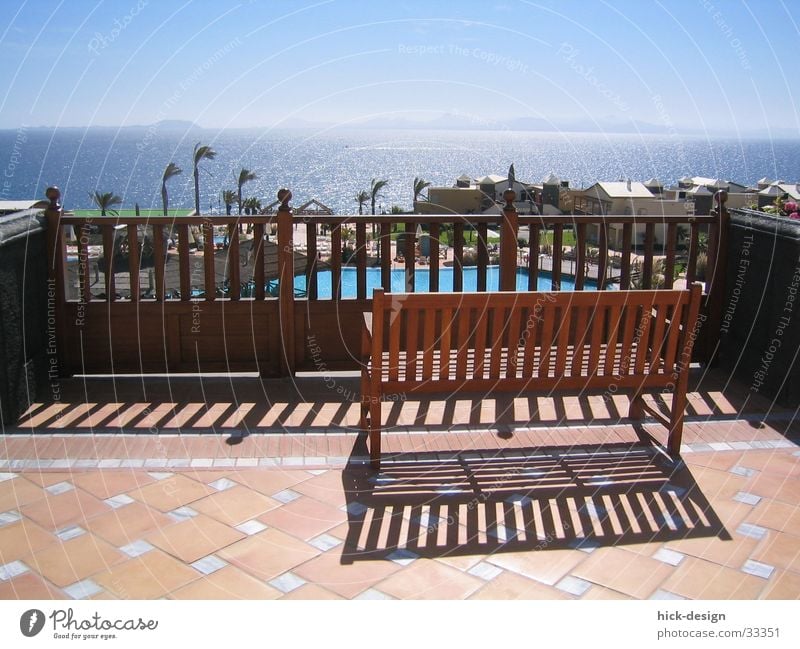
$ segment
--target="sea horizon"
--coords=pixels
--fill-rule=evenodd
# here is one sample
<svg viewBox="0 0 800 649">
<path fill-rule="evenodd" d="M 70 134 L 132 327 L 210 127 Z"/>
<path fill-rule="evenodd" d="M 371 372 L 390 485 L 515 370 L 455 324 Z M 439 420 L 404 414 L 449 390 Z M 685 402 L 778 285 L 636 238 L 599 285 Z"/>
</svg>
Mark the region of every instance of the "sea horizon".
<svg viewBox="0 0 800 649">
<path fill-rule="evenodd" d="M 222 213 L 221 190 L 236 189 L 235 177 L 243 166 L 256 172 L 259 178 L 244 186 L 244 197 L 258 197 L 263 207 L 274 201 L 278 187 L 291 188 L 294 207 L 315 198 L 340 214 L 357 213 L 356 193 L 369 188 L 372 177 L 389 180 L 375 210 L 412 209 L 412 179 L 420 177 L 436 186 L 452 186 L 458 176 L 505 175 L 513 162 L 519 181 L 537 183 L 552 172 L 575 188 L 587 187 L 594 182 L 628 179 L 644 181 L 655 176 L 667 187 L 685 175 L 713 177 L 753 186 L 762 177 L 796 183 L 800 160 L 800 141 L 793 138 L 777 138 L 634 133 L 561 132 L 497 130 L 376 128 L 244 128 L 214 129 L 172 123 L 134 127 L 24 127 L 0 130 L 0 163 L 4 167 L 1 200 L 42 198 L 47 185 L 59 186 L 66 209 L 91 209 L 90 192 L 113 192 L 123 198 L 122 208 L 160 209 L 161 174 L 168 161 L 176 162 L 184 171 L 168 183 L 171 208 L 194 207 L 191 161 L 193 145 L 199 140 L 217 150 L 217 157 L 200 164 L 201 210 Z"/>
</svg>

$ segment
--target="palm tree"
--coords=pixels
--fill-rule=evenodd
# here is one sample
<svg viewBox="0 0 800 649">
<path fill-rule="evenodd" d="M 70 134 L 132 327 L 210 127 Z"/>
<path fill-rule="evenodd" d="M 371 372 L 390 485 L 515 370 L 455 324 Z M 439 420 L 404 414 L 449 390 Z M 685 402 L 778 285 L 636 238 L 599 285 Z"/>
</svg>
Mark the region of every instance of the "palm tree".
<svg viewBox="0 0 800 649">
<path fill-rule="evenodd" d="M 370 200 L 370 195 L 366 190 L 361 190 L 354 199 L 358 202 L 359 208 L 359 215 L 363 215 L 363 208 L 366 203 Z"/>
<path fill-rule="evenodd" d="M 173 177 L 182 173 L 182 169 L 173 162 L 170 162 L 165 169 L 162 176 L 161 194 L 163 207 L 163 216 L 168 216 L 168 195 L 166 185 L 167 181 Z"/>
<path fill-rule="evenodd" d="M 239 173 L 238 178 L 238 212 L 241 216 L 243 206 L 242 197 L 242 188 L 245 183 L 257 179 L 256 173 L 245 168 L 242 168 Z"/>
<path fill-rule="evenodd" d="M 247 214 L 257 215 L 260 211 L 262 206 L 260 201 L 257 197 L 252 197 L 244 200 L 242 204 Z"/>
<path fill-rule="evenodd" d="M 89 193 L 90 197 L 95 204 L 101 211 L 101 216 L 106 216 L 108 211 L 112 215 L 116 216 L 119 213 L 113 207 L 122 203 L 122 199 L 112 192 L 102 193 L 98 190 L 93 193 Z"/>
<path fill-rule="evenodd" d="M 420 194 L 432 184 L 422 179 L 423 178 L 415 177 L 413 184 L 414 202 L 417 202 Z"/>
<path fill-rule="evenodd" d="M 222 199 L 225 205 L 226 215 L 230 215 L 231 213 L 232 205 L 237 202 L 237 192 L 233 190 L 224 190 L 222 193 Z M 241 208 L 240 211 L 241 214 Z"/>
<path fill-rule="evenodd" d="M 196 214 L 200 216 L 199 174 L 198 166 L 201 161 L 205 159 L 215 159 L 216 153 L 209 145 L 201 145 L 199 141 L 194 147 L 193 160 L 194 192 L 195 190 L 195 206 Z"/>
<path fill-rule="evenodd" d="M 381 180 L 371 179 L 371 187 L 370 191 L 371 195 L 371 211 L 372 215 L 375 215 L 375 209 L 376 201 L 378 197 L 379 193 L 384 187 L 388 185 L 388 180 Z"/>
</svg>

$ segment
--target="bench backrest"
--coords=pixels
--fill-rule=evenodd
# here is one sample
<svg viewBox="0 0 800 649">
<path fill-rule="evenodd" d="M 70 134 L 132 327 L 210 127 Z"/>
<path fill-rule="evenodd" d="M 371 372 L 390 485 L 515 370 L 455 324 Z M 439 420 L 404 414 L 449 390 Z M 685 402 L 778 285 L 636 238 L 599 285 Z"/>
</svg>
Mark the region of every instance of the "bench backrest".
<svg viewBox="0 0 800 649">
<path fill-rule="evenodd" d="M 527 378 L 612 376 L 619 377 L 662 377 L 665 385 L 690 365 L 702 286 L 696 284 L 686 290 L 642 290 L 618 291 L 447 293 L 392 294 L 376 288 L 373 297 L 373 366 L 382 364 L 390 380 L 494 380 Z"/>
</svg>

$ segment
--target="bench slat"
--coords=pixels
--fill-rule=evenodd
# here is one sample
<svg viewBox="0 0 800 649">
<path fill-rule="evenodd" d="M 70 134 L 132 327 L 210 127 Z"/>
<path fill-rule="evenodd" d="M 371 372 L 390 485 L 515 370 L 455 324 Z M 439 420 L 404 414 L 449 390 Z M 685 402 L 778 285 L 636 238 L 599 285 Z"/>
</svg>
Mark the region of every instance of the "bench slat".
<svg viewBox="0 0 800 649">
<path fill-rule="evenodd" d="M 624 310 L 624 322 L 622 334 L 622 341 L 619 353 L 618 370 L 618 375 L 627 376 L 630 372 L 635 353 L 633 346 L 636 330 L 639 326 L 640 320 L 640 306 L 637 304 L 628 304 Z"/>
<path fill-rule="evenodd" d="M 622 318 L 623 316 L 623 311 L 621 306 L 613 305 L 608 310 L 608 332 L 606 340 L 608 347 L 605 357 L 604 368 L 604 376 L 612 376 L 615 372 L 615 360 L 618 340 L 623 326 Z"/>
<path fill-rule="evenodd" d="M 398 380 L 398 375 L 400 362 L 399 357 L 402 320 L 404 315 L 402 311 L 389 313 L 389 347 L 388 368 L 390 380 Z M 377 317 L 383 317 L 381 313 Z"/>
<path fill-rule="evenodd" d="M 473 310 L 476 319 L 473 348 L 474 361 L 475 361 L 473 377 L 480 379 L 484 378 L 485 355 L 487 330 L 487 310 Z"/>
<path fill-rule="evenodd" d="M 651 337 L 650 348 L 650 372 L 657 372 L 662 371 L 662 357 L 665 351 L 665 345 L 666 341 L 665 332 L 665 324 L 667 304 L 654 304 L 655 313 L 654 317 L 655 323 Z"/>
<path fill-rule="evenodd" d="M 583 374 L 583 368 L 584 350 L 589 333 L 587 325 L 590 316 L 588 307 L 576 307 L 575 334 L 575 347 L 570 368 L 570 375 L 574 376 Z"/>
<path fill-rule="evenodd" d="M 501 374 L 501 362 L 503 357 L 504 339 L 505 331 L 507 324 L 506 308 L 499 307 L 491 310 L 491 327 L 489 330 L 489 339 L 491 342 L 490 378 L 499 379 Z"/>
<path fill-rule="evenodd" d="M 519 363 L 520 327 L 521 324 L 520 319 L 521 313 L 519 309 L 511 311 L 509 315 L 508 340 L 508 355 L 505 366 L 505 378 L 512 378 L 517 376 Z"/>
<path fill-rule="evenodd" d="M 450 379 L 451 349 L 451 345 L 453 321 L 453 311 L 450 309 L 442 309 L 441 315 L 440 357 L 442 358 L 439 375 L 439 380 Z"/>
<path fill-rule="evenodd" d="M 557 349 L 556 356 L 555 375 L 562 377 L 566 375 L 566 364 L 567 354 L 570 343 L 570 330 L 573 307 L 567 306 L 560 309 L 560 316 L 559 328 L 557 332 Z"/>
<path fill-rule="evenodd" d="M 419 311 L 416 307 L 408 309 L 406 326 L 407 326 L 405 338 L 406 344 L 406 377 L 412 379 L 416 379 L 417 373 L 418 340 L 419 326 Z"/>
<path fill-rule="evenodd" d="M 423 340 L 423 355 L 422 376 L 423 380 L 433 380 L 433 360 L 435 351 L 436 329 L 436 322 L 437 316 L 442 314 L 435 310 L 430 309 L 425 311 L 424 317 Z"/>
<path fill-rule="evenodd" d="M 554 323 L 557 315 L 556 308 L 549 303 L 542 306 L 541 313 L 542 322 L 540 348 L 539 347 L 540 359 L 538 369 L 538 377 L 545 377 L 549 375 L 553 340 Z"/>
</svg>

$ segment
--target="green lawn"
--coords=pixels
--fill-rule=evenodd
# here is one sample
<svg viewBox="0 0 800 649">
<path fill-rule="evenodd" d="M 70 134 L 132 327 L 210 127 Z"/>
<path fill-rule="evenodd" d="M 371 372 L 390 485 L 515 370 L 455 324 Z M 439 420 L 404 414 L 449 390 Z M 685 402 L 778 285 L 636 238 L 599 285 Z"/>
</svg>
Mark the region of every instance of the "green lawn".
<svg viewBox="0 0 800 649">
<path fill-rule="evenodd" d="M 90 218 L 100 218 L 100 210 L 94 209 L 86 209 L 84 210 L 72 210 L 75 216 Z M 159 209 L 140 209 L 140 217 L 159 217 L 163 216 L 163 210 Z M 189 209 L 168 210 L 169 216 L 176 217 L 188 216 L 193 210 Z M 118 211 L 119 217 L 136 217 L 135 209 L 123 209 Z M 116 218 L 112 215 L 107 215 L 107 218 Z"/>
</svg>

